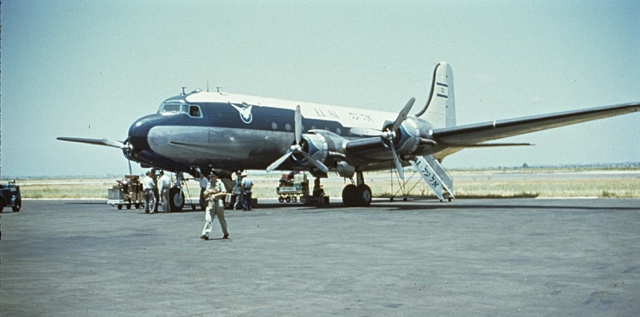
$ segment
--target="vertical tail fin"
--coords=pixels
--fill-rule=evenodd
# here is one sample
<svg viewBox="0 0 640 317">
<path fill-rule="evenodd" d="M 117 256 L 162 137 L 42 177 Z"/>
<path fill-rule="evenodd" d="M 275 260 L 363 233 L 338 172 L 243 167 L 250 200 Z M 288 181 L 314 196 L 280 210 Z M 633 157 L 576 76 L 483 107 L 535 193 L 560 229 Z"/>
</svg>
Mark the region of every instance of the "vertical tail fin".
<svg viewBox="0 0 640 317">
<path fill-rule="evenodd" d="M 432 82 L 431 91 L 427 103 L 422 111 L 415 116 L 425 115 L 425 119 L 437 128 L 456 126 L 456 121 L 454 95 L 453 76 L 451 66 L 445 62 L 440 62 L 435 68 Z"/>
</svg>

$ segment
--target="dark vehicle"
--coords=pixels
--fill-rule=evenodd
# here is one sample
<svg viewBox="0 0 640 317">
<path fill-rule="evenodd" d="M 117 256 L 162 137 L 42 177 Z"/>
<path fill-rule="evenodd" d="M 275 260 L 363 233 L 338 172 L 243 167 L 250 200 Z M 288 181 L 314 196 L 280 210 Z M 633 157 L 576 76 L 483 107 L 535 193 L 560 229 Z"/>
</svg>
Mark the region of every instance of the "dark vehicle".
<svg viewBox="0 0 640 317">
<path fill-rule="evenodd" d="M 21 196 L 20 187 L 17 185 L 15 185 L 15 181 L 9 181 L 6 185 L 0 184 L 0 211 L 1 213 L 5 206 L 10 206 L 14 212 L 20 211 L 21 205 Z"/>
</svg>

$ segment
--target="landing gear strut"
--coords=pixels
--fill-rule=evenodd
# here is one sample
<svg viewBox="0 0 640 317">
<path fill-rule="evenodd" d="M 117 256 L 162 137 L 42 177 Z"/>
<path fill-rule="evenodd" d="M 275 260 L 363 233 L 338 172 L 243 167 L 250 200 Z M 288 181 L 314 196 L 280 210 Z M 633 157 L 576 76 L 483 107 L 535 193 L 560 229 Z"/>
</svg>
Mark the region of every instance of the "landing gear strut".
<svg viewBox="0 0 640 317">
<path fill-rule="evenodd" d="M 371 202 L 372 198 L 372 193 L 370 187 L 365 184 L 364 183 L 363 173 L 360 171 L 357 172 L 356 184 L 350 184 L 346 186 L 343 190 L 342 194 L 343 204 L 346 206 L 369 206 Z"/>
</svg>

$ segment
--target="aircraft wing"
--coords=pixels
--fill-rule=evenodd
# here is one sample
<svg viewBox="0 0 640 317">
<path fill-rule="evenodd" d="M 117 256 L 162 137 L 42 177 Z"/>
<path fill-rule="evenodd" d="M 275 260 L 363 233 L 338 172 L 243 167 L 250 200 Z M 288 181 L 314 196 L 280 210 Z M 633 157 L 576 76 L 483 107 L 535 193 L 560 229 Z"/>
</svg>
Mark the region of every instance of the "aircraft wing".
<svg viewBox="0 0 640 317">
<path fill-rule="evenodd" d="M 578 110 L 511 119 L 499 120 L 489 122 L 435 129 L 432 132 L 432 137 L 440 146 L 453 147 L 459 146 L 463 147 L 477 144 L 483 142 L 552 128 L 629 113 L 633 112 L 640 111 L 640 103 L 625 104 L 608 106 Z"/>
</svg>

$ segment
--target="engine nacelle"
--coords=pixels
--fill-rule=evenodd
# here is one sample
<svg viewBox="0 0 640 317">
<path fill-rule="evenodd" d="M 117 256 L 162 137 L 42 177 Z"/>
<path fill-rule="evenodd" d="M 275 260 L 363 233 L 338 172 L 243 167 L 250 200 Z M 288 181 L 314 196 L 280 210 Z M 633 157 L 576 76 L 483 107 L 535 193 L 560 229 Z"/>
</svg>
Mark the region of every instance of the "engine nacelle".
<svg viewBox="0 0 640 317">
<path fill-rule="evenodd" d="M 402 124 L 397 131 L 393 140 L 394 147 L 398 154 L 412 154 L 416 152 L 420 144 L 420 139 L 428 135 L 428 131 L 431 129 L 431 125 L 424 120 L 414 117 L 408 117 Z M 391 127 L 392 123 L 389 123 L 382 128 L 385 130 Z M 386 141 L 387 146 L 391 146 Z"/>
<path fill-rule="evenodd" d="M 315 159 L 323 163 L 324 163 L 329 155 L 329 145 L 326 138 L 321 135 L 311 134 L 304 134 L 301 139 L 300 144 L 302 151 L 306 153 Z M 304 165 L 312 165 L 304 155 L 300 154 L 293 154 L 292 159 L 298 163 Z"/>
</svg>

